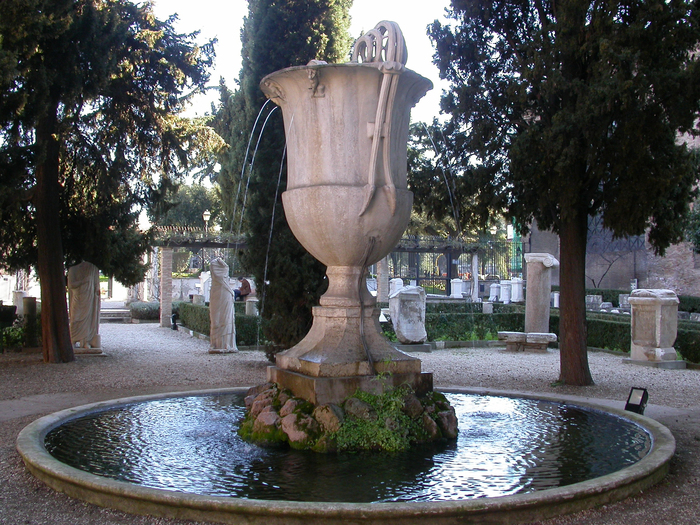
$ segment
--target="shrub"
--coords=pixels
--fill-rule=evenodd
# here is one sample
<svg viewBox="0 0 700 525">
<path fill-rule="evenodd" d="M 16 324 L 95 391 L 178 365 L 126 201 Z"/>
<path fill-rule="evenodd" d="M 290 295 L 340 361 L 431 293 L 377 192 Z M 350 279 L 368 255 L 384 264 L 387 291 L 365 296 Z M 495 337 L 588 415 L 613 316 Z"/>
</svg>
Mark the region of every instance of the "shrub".
<svg viewBox="0 0 700 525">
<path fill-rule="evenodd" d="M 700 312 L 700 297 L 689 296 L 683 295 L 678 296 L 679 301 L 679 305 L 678 307 L 679 311 L 694 312 Z"/>
<path fill-rule="evenodd" d="M 4 327 L 0 327 L 0 347 L 2 350 L 9 349 L 18 350 L 22 348 L 25 338 L 25 330 L 20 321 L 16 320 L 12 326 Z"/>
<path fill-rule="evenodd" d="M 522 331 L 524 327 L 524 315 L 519 313 L 480 314 L 468 314 L 426 314 L 426 330 L 429 341 L 444 340 L 458 340 L 486 339 L 489 333 L 492 337 L 499 331 Z"/>
<path fill-rule="evenodd" d="M 196 332 L 209 336 L 210 334 L 210 320 L 209 307 L 202 305 L 195 305 L 191 303 L 185 302 L 180 304 L 180 309 L 179 314 L 181 324 Z M 258 316 L 248 316 L 242 314 L 238 304 L 237 303 L 235 316 L 236 332 L 236 339 L 237 345 L 247 346 L 256 344 L 258 340 L 258 333 L 262 334 L 262 319 Z M 261 329 L 259 333 L 258 329 L 259 324 Z"/>
<path fill-rule="evenodd" d="M 587 330 L 588 336 L 587 343 L 589 347 L 602 348 L 624 352 L 630 352 L 631 336 L 630 322 L 597 319 L 587 319 Z"/>
<path fill-rule="evenodd" d="M 678 334 L 674 347 L 678 353 L 682 356 L 682 358 L 693 363 L 700 363 L 700 330 L 693 330 L 679 327 Z"/>
<path fill-rule="evenodd" d="M 183 325 L 196 332 L 209 336 L 210 334 L 210 322 L 209 307 L 202 305 L 197 305 L 187 302 L 181 304 L 178 312 L 180 321 Z"/>
<path fill-rule="evenodd" d="M 160 306 L 158 302 L 131 302 L 129 308 L 132 319 L 145 320 L 160 320 Z"/>
</svg>

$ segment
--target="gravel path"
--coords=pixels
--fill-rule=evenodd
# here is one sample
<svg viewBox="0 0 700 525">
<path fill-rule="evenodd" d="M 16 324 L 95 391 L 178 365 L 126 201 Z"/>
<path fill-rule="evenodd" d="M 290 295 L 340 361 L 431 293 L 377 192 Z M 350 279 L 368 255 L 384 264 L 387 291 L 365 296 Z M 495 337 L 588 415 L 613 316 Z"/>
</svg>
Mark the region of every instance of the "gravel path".
<svg viewBox="0 0 700 525">
<path fill-rule="evenodd" d="M 14 448 L 16 436 L 25 425 L 42 415 L 64 408 L 105 399 L 157 392 L 254 385 L 264 381 L 267 362 L 263 352 L 249 351 L 218 355 L 208 354 L 208 342 L 190 337 L 184 332 L 161 328 L 156 324 L 102 324 L 100 330 L 106 355 L 102 357 L 79 356 L 74 363 L 55 365 L 42 363 L 40 354 L 0 354 L 0 487 L 0 524 L 41 524 L 62 525 L 91 524 L 161 524 L 178 525 L 191 522 L 134 516 L 86 504 L 53 491 L 28 474 Z M 594 398 L 612 406 L 622 407 L 631 386 L 643 386 L 649 390 L 650 404 L 646 413 L 669 427 L 677 438 L 677 451 L 669 476 L 659 485 L 634 498 L 600 508 L 542 522 L 548 525 L 571 524 L 699 524 L 700 517 L 700 370 L 661 370 L 624 364 L 620 356 L 599 352 L 589 353 L 589 363 L 596 385 L 582 388 L 554 386 L 559 370 L 558 351 L 545 354 L 508 354 L 497 348 L 458 348 L 417 355 L 423 362 L 423 370 L 433 372 L 436 387 L 464 386 L 496 391 L 500 390 L 543 393 L 563 397 Z"/>
</svg>

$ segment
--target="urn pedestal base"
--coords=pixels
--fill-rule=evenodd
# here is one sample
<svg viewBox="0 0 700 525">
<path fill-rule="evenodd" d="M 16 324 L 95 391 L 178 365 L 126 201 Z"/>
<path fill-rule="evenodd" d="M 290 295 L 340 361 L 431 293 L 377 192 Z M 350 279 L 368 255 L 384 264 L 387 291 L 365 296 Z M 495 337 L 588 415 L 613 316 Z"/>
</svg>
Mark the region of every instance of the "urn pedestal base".
<svg viewBox="0 0 700 525">
<path fill-rule="evenodd" d="M 269 366 L 267 372 L 267 381 L 276 383 L 282 387 L 290 390 L 294 396 L 305 399 L 317 406 L 330 403 L 339 405 L 347 398 L 359 390 L 379 395 L 385 391 L 403 384 L 409 384 L 417 395 L 421 396 L 433 390 L 433 373 L 419 373 L 391 374 L 384 376 L 369 375 L 365 376 L 335 377 L 314 377 L 279 368 L 275 366 Z"/>
<path fill-rule="evenodd" d="M 381 390 L 383 384 L 397 385 L 408 382 L 416 391 L 426 392 L 432 389 L 432 374 L 421 374 L 421 363 L 419 359 L 398 350 L 385 339 L 381 332 L 378 320 L 379 309 L 372 307 L 365 308 L 361 323 L 361 307 L 338 307 L 320 306 L 313 309 L 314 318 L 312 328 L 304 339 L 294 347 L 278 354 L 276 358 L 276 366 L 268 368 L 268 380 L 290 389 L 295 396 L 304 398 L 316 404 L 340 402 L 359 388 L 368 391 Z M 368 360 L 368 350 L 373 363 Z"/>
</svg>

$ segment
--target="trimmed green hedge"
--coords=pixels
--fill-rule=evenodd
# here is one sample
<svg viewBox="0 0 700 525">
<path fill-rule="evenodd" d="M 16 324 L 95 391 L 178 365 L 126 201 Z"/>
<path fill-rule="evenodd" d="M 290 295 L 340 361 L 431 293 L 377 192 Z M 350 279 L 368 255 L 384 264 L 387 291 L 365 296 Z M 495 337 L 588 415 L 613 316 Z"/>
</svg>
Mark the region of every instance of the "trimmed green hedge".
<svg viewBox="0 0 700 525">
<path fill-rule="evenodd" d="M 700 312 L 700 297 L 689 296 L 683 295 L 678 296 L 679 301 L 679 305 L 678 307 L 679 311 L 694 312 Z"/>
<path fill-rule="evenodd" d="M 181 304 L 179 313 L 181 323 L 188 328 L 196 332 L 209 336 L 210 334 L 210 325 L 209 306 L 197 305 L 185 302 Z M 258 344 L 258 326 L 263 320 L 258 316 L 248 316 L 243 314 L 239 304 L 235 304 L 236 314 L 235 320 L 236 326 L 236 339 L 237 345 L 246 346 Z M 262 325 L 259 332 L 262 337 Z"/>
<path fill-rule="evenodd" d="M 700 330 L 692 330 L 679 327 L 678 334 L 674 347 L 679 354 L 686 360 L 693 363 L 700 363 Z"/>
<path fill-rule="evenodd" d="M 443 313 L 426 313 L 426 329 L 429 341 L 445 340 L 464 341 L 475 339 L 485 339 L 496 335 L 498 331 L 524 331 L 524 314 L 519 312 L 487 314 L 459 313 Z M 630 316 L 588 312 L 587 325 L 587 343 L 589 347 L 613 350 L 629 353 L 631 343 Z M 678 335 L 674 347 L 683 359 L 700 364 L 700 327 L 690 322 L 679 322 Z M 549 330 L 559 336 L 559 317 L 554 309 L 550 318 Z M 391 338 L 393 334 L 390 323 L 386 323 L 383 328 L 386 335 Z"/>
<path fill-rule="evenodd" d="M 426 330 L 429 341 L 444 340 L 458 340 L 487 339 L 489 335 L 495 339 L 498 331 L 522 331 L 524 327 L 524 314 L 518 313 L 486 314 L 479 313 L 475 314 L 468 313 L 458 314 L 426 314 Z"/>
</svg>

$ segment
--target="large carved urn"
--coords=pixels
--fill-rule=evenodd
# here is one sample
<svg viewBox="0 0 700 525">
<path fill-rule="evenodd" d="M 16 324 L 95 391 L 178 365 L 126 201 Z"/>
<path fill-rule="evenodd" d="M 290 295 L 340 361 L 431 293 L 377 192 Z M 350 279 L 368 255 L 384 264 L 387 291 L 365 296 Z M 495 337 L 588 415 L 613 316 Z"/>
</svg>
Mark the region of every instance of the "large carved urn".
<svg viewBox="0 0 700 525">
<path fill-rule="evenodd" d="M 330 64 L 314 61 L 305 66 L 288 68 L 268 75 L 261 81 L 261 88 L 283 111 L 288 157 L 287 189 L 282 197 L 287 220 L 294 235 L 311 254 L 327 266 L 328 289 L 313 312 L 314 320 L 310 333 L 296 346 L 277 355 L 275 367 L 269 368 L 269 379 L 290 388 L 297 395 L 318 403 L 339 401 L 367 383 L 378 373 L 390 372 L 394 382 L 411 382 L 419 391 L 430 387 L 431 374 L 421 374 L 420 361 L 394 348 L 381 336 L 375 299 L 368 292 L 365 281 L 366 268 L 386 256 L 398 242 L 409 220 L 413 195 L 407 188 L 407 145 L 410 109 L 432 86 L 431 82 L 405 67 L 406 49 L 400 29 L 394 22 L 382 22 L 355 43 L 352 63 Z"/>
</svg>

